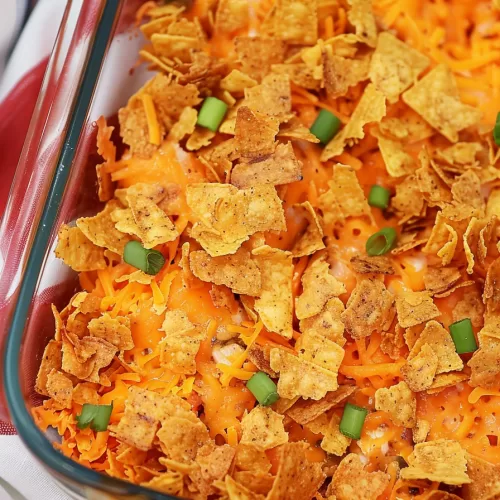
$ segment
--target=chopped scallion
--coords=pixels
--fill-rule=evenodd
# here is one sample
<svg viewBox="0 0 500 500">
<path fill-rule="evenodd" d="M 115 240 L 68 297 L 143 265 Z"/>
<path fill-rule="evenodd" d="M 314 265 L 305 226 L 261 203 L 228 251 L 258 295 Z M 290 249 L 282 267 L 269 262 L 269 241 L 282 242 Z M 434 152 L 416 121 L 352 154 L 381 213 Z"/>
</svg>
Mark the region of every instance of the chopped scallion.
<svg viewBox="0 0 500 500">
<path fill-rule="evenodd" d="M 339 427 L 341 433 L 350 438 L 357 440 L 361 438 L 361 433 L 368 410 L 348 403 L 346 403 Z"/>
<path fill-rule="evenodd" d="M 495 142 L 497 146 L 500 146 L 500 111 L 497 115 L 496 122 L 493 131 L 493 137 Z"/>
<path fill-rule="evenodd" d="M 478 349 L 473 330 L 471 321 L 468 317 L 450 325 L 449 328 L 457 353 L 462 354 L 474 352 Z"/>
<path fill-rule="evenodd" d="M 341 123 L 339 119 L 333 114 L 327 110 L 321 109 L 316 119 L 310 129 L 311 133 L 317 137 L 322 144 L 326 144 L 336 135 L 339 130 Z"/>
<path fill-rule="evenodd" d="M 198 114 L 197 124 L 210 130 L 216 133 L 225 115 L 228 107 L 226 103 L 214 97 L 206 97 Z"/>
<path fill-rule="evenodd" d="M 368 198 L 368 205 L 379 208 L 383 210 L 387 208 L 389 204 L 390 194 L 389 190 L 379 185 L 373 185 L 370 190 Z"/>
<path fill-rule="evenodd" d="M 96 405 L 85 403 L 82 408 L 81 414 L 76 416 L 78 429 L 84 429 L 90 426 L 91 429 L 97 432 L 101 432 L 106 431 L 108 426 L 113 407 L 113 402 L 109 405 Z"/>
<path fill-rule="evenodd" d="M 145 249 L 138 241 L 131 241 L 126 244 L 123 257 L 125 262 L 139 269 L 148 274 L 153 275 L 157 274 L 163 266 L 165 262 L 165 259 L 162 254 L 158 251 L 150 249 Z"/>
<path fill-rule="evenodd" d="M 368 255 L 372 256 L 376 256 L 383 255 L 387 253 L 395 246 L 397 235 L 397 233 L 395 229 L 391 227 L 386 227 L 369 237 L 366 243 L 366 251 Z"/>
<path fill-rule="evenodd" d="M 266 373 L 262 372 L 257 372 L 247 382 L 246 386 L 262 406 L 268 406 L 274 404 L 279 398 L 276 385 Z"/>
</svg>

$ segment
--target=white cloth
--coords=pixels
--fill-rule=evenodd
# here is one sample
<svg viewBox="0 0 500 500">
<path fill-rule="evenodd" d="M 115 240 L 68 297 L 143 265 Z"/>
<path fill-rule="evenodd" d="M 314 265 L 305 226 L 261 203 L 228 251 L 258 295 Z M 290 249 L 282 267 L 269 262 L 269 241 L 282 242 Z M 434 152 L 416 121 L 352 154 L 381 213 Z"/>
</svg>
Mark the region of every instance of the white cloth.
<svg viewBox="0 0 500 500">
<path fill-rule="evenodd" d="M 2 15 L 0 15 L 0 102 L 22 77 L 33 67 L 50 54 L 54 43 L 67 0 L 39 0 L 23 30 L 6 66 L 5 61 L 24 18 L 27 0 L 0 0 L 2 7 Z M 35 461 L 18 436 L 8 436 L 0 435 L 0 500 L 67 500 L 71 498 L 57 486 L 53 479 L 37 461 Z"/>
</svg>

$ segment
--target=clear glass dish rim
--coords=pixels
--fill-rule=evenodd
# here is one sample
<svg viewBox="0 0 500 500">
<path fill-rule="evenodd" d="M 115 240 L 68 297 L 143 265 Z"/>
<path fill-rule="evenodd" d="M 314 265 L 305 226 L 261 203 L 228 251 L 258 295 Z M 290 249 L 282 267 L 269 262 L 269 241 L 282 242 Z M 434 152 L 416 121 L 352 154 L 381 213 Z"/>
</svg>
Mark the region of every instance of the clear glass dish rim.
<svg viewBox="0 0 500 500">
<path fill-rule="evenodd" d="M 122 3 L 127 0 L 104 0 L 104 7 L 88 58 L 88 63 L 70 120 L 70 124 L 64 140 L 64 145 L 58 159 L 56 169 L 28 257 L 27 264 L 13 311 L 6 341 L 3 366 L 5 391 L 10 417 L 20 436 L 33 455 L 52 471 L 70 481 L 114 495 L 137 498 L 166 499 L 174 500 L 179 498 L 108 476 L 87 468 L 65 456 L 54 448 L 35 423 L 25 404 L 18 376 L 21 346 L 32 298 L 38 281 L 51 232 L 57 217 L 61 200 L 69 178 L 69 173 L 79 140 L 81 130 L 91 104 L 94 90 L 105 57 L 108 44 L 113 35 L 113 27 L 120 13 Z"/>
</svg>

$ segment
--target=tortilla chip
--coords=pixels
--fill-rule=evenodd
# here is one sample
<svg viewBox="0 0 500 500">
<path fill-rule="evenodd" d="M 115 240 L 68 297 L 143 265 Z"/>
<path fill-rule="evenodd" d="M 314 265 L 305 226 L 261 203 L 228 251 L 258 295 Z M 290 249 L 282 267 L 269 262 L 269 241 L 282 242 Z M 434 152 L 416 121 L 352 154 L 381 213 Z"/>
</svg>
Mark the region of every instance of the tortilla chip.
<svg viewBox="0 0 500 500">
<path fill-rule="evenodd" d="M 46 386 L 47 395 L 55 401 L 60 408 L 71 408 L 72 402 L 73 384 L 70 379 L 61 372 L 53 368 L 47 375 Z"/>
<path fill-rule="evenodd" d="M 193 133 L 191 134 L 186 143 L 186 149 L 189 151 L 196 151 L 211 144 L 211 140 L 215 137 L 216 133 L 206 128 L 196 127 Z"/>
<path fill-rule="evenodd" d="M 416 444 L 412 453 L 408 459 L 409 467 L 401 469 L 400 474 L 403 479 L 411 480 L 414 479 L 427 479 L 433 481 L 437 481 L 452 485 L 460 485 L 470 483 L 471 479 L 467 476 L 466 471 L 467 470 L 465 452 L 457 441 L 442 439 Z"/>
<path fill-rule="evenodd" d="M 105 384 L 104 379 L 99 373 L 102 368 L 108 367 L 113 360 L 118 349 L 112 344 L 104 339 L 93 337 L 83 337 L 82 342 L 86 348 L 95 352 L 91 359 L 93 363 L 93 367 L 89 376 L 85 378 L 85 380 L 103 385 L 110 385 L 110 383 Z M 64 364 L 64 358 L 63 360 L 63 366 Z"/>
<path fill-rule="evenodd" d="M 48 344 L 46 345 L 36 380 L 35 387 L 36 392 L 43 395 L 48 396 L 47 385 L 48 375 L 53 371 L 58 371 L 61 369 L 62 359 L 62 342 L 55 340 L 50 340 Z"/>
<path fill-rule="evenodd" d="M 265 452 L 253 444 L 245 444 L 240 442 L 236 448 L 235 465 L 238 469 L 248 471 L 256 471 L 267 472 L 271 469 L 271 464 Z"/>
<path fill-rule="evenodd" d="M 378 139 L 378 145 L 384 161 L 388 174 L 392 177 L 401 177 L 413 173 L 416 167 L 415 161 L 411 155 L 406 152 L 402 143 L 387 138 L 375 130 L 372 130 L 372 135 Z"/>
<path fill-rule="evenodd" d="M 379 388 L 375 393 L 375 409 L 387 412 L 395 425 L 411 428 L 415 427 L 416 423 L 416 400 L 415 396 L 406 383 L 403 381 L 388 388 Z"/>
<path fill-rule="evenodd" d="M 289 63 L 290 64 L 276 64 L 272 65 L 272 72 L 278 74 L 285 74 L 289 76 L 290 81 L 302 88 L 319 91 L 321 84 L 321 78 L 318 79 L 315 70 L 306 64 L 304 63 L 297 63 L 293 64 Z M 310 134 L 311 139 L 317 139 L 311 142 L 320 142 L 314 135 Z"/>
<path fill-rule="evenodd" d="M 299 354 L 300 358 L 315 364 L 329 371 L 337 372 L 344 355 L 344 351 L 339 345 L 324 337 L 313 332 L 308 332 L 301 335 L 297 341 L 295 347 Z"/>
<path fill-rule="evenodd" d="M 237 112 L 235 130 L 235 143 L 239 154 L 245 158 L 260 158 L 273 153 L 275 149 L 275 137 L 279 129 L 279 122 L 276 118 L 252 111 L 251 109 L 245 106 L 241 106 Z"/>
<path fill-rule="evenodd" d="M 425 201 L 422 195 L 415 175 L 408 175 L 401 183 L 396 186 L 395 191 L 395 195 L 391 199 L 390 205 L 398 214 L 401 218 L 398 224 L 402 225 L 413 217 L 420 217 L 425 207 Z"/>
<path fill-rule="evenodd" d="M 320 142 L 318 138 L 310 132 L 309 128 L 305 127 L 300 120 L 293 116 L 288 122 L 280 124 L 280 130 L 277 137 L 287 138 L 286 139 L 302 140 L 313 143 L 318 143 Z"/>
<path fill-rule="evenodd" d="M 331 46 L 326 46 L 324 50 L 323 57 L 324 85 L 329 99 L 335 99 L 346 95 L 350 88 L 367 79 L 370 65 L 370 55 L 356 58 L 341 57 L 339 54 L 334 53 Z"/>
<path fill-rule="evenodd" d="M 348 123 L 326 146 L 321 156 L 321 161 L 326 161 L 341 154 L 344 150 L 345 146 L 354 142 L 358 139 L 364 138 L 365 134 L 363 127 L 367 124 L 373 122 L 379 122 L 386 114 L 385 98 L 383 94 L 374 88 L 373 84 L 369 84 L 366 88 L 361 98 Z"/>
<path fill-rule="evenodd" d="M 258 158 L 247 162 L 241 162 L 234 166 L 231 172 L 231 183 L 239 188 L 247 188 L 261 184 L 280 185 L 291 183 L 302 179 L 302 163 L 296 158 L 291 143 L 285 144 L 278 144 L 274 152 L 267 156 L 261 159 Z"/>
<path fill-rule="evenodd" d="M 381 471 L 371 472 L 366 471 L 359 455 L 352 453 L 342 459 L 333 476 L 331 485 L 329 489 L 335 495 L 337 500 L 351 500 L 355 498 L 358 500 L 371 500 L 381 495 L 390 482 L 390 475 Z"/>
<path fill-rule="evenodd" d="M 247 27 L 249 20 L 249 6 L 247 0 L 220 0 L 218 3 L 217 10 L 215 16 L 215 32 L 220 33 L 232 33 L 243 28 Z"/>
<path fill-rule="evenodd" d="M 382 341 L 381 339 L 380 349 L 383 353 L 388 355 L 391 359 L 396 360 L 401 359 L 401 350 L 405 345 L 405 340 L 403 334 L 403 329 L 399 325 L 395 325 L 394 332 L 389 331 L 381 332 Z"/>
<path fill-rule="evenodd" d="M 444 149 L 437 149 L 435 153 L 437 157 L 456 168 L 464 168 L 462 167 L 472 168 L 476 167 L 480 164 L 476 159 L 476 155 L 483 150 L 481 144 L 476 142 L 457 142 L 456 144 Z"/>
<path fill-rule="evenodd" d="M 419 392 L 430 388 L 435 376 L 438 364 L 438 357 L 430 345 L 424 344 L 420 349 L 417 355 L 407 362 L 401 369 L 401 374 L 411 390 L 415 392 Z"/>
<path fill-rule="evenodd" d="M 344 324 L 341 318 L 341 314 L 345 309 L 344 305 L 340 299 L 336 298 L 332 298 L 327 302 L 323 311 L 316 315 L 300 321 L 300 330 L 303 334 L 308 333 L 316 333 L 317 335 L 325 337 L 341 346 L 345 344 L 346 340 L 343 335 L 344 331 Z"/>
<path fill-rule="evenodd" d="M 468 453 L 466 454 L 467 462 L 467 474 L 472 482 L 464 485 L 462 489 L 462 495 L 465 500 L 495 500 L 499 498 L 500 494 L 500 467 L 478 457 Z"/>
<path fill-rule="evenodd" d="M 442 64 L 433 69 L 410 89 L 403 94 L 403 100 L 432 126 L 452 142 L 458 142 L 458 132 L 470 126 L 477 124 L 482 117 L 482 113 L 474 107 L 464 104 L 460 100 L 457 83 L 451 71 L 446 65 Z"/>
<path fill-rule="evenodd" d="M 281 121 L 287 121 L 291 116 L 292 107 L 290 81 L 288 75 L 284 74 L 270 74 L 264 77 L 260 85 L 250 88 L 245 89 L 245 103 L 252 111 L 277 118 Z"/>
<path fill-rule="evenodd" d="M 428 434 L 430 430 L 431 426 L 430 422 L 428 420 L 417 418 L 416 420 L 416 424 L 412 431 L 413 442 L 416 444 L 425 442 Z"/>
<path fill-rule="evenodd" d="M 396 309 L 399 323 L 404 329 L 430 320 L 440 315 L 440 313 L 428 291 L 414 292 L 410 290 L 406 290 L 396 296 Z"/>
<path fill-rule="evenodd" d="M 134 343 L 130 328 L 130 318 L 122 316 L 112 318 L 108 313 L 104 313 L 101 317 L 93 319 L 88 323 L 88 329 L 91 335 L 92 336 L 104 339 L 117 347 L 120 351 L 134 349 Z"/>
<path fill-rule="evenodd" d="M 173 310 L 166 312 L 161 330 L 165 331 L 165 336 L 158 344 L 160 351 L 160 363 L 164 366 L 176 373 L 188 375 L 194 375 L 196 372 L 196 365 L 195 358 L 205 334 L 202 330 L 191 323 L 186 314 L 181 310 Z"/>
<path fill-rule="evenodd" d="M 275 24 L 275 36 L 280 39 L 292 44 L 296 44 L 311 45 L 315 43 L 318 37 L 318 28 L 317 5 L 316 0 L 277 0 L 275 8 L 275 13 L 276 19 L 280 21 Z"/>
<path fill-rule="evenodd" d="M 114 185 L 111 174 L 105 168 L 107 164 L 103 163 L 104 164 L 96 164 L 96 172 L 98 187 L 98 195 L 99 201 L 103 201 L 103 202 L 111 200 L 113 197 L 114 189 Z"/>
<path fill-rule="evenodd" d="M 457 322 L 468 317 L 470 319 L 473 327 L 476 331 L 480 329 L 483 324 L 484 306 L 481 299 L 481 295 L 475 286 L 465 291 L 461 299 L 454 305 L 452 313 L 453 322 Z"/>
<path fill-rule="evenodd" d="M 241 484 L 242 483 L 237 482 L 228 475 L 226 475 L 225 480 L 225 485 L 227 492 L 229 500 L 263 500 L 266 498 L 264 496 L 256 493 Z"/>
<path fill-rule="evenodd" d="M 255 302 L 255 308 L 265 326 L 268 330 L 279 334 L 286 338 L 291 338 L 293 331 L 292 325 L 293 315 L 292 283 L 293 271 L 293 266 L 291 253 L 267 246 L 263 246 L 252 251 L 252 255 L 256 258 L 257 263 L 260 269 L 262 278 L 262 289 L 259 297 Z"/>
<path fill-rule="evenodd" d="M 324 221 L 328 226 L 337 222 L 343 223 L 346 218 L 350 217 L 365 216 L 371 219 L 371 211 L 353 168 L 339 163 L 334 166 L 332 179 L 328 181 L 329 190 L 320 196 L 318 200 L 318 206 L 322 210 Z"/>
<path fill-rule="evenodd" d="M 329 265 L 324 259 L 317 259 L 309 265 L 302 276 L 301 280 L 303 288 L 302 294 L 296 298 L 295 305 L 295 311 L 296 315 L 299 320 L 309 318 L 321 312 L 328 301 L 332 298 L 337 297 L 346 292 L 345 285 L 329 273 Z"/>
<path fill-rule="evenodd" d="M 346 309 L 341 316 L 347 330 L 353 338 L 358 339 L 366 337 L 375 331 L 385 331 L 390 325 L 394 317 L 394 308 L 393 310 L 394 297 L 385 287 L 382 281 L 371 279 L 364 279 L 357 284 L 348 300 Z"/>
<path fill-rule="evenodd" d="M 400 101 L 401 117 L 385 117 L 378 125 L 379 130 L 386 136 L 395 140 L 403 140 L 407 144 L 413 144 L 421 141 L 434 135 L 434 129 L 417 113 Z"/>
<path fill-rule="evenodd" d="M 426 325 L 424 329 L 412 348 L 407 358 L 409 362 L 419 353 L 423 345 L 428 345 L 432 348 L 438 359 L 438 365 L 436 369 L 436 375 L 451 371 L 463 369 L 463 363 L 460 357 L 457 353 L 452 339 L 450 334 L 441 324 L 436 321 L 429 321 Z"/>
<path fill-rule="evenodd" d="M 287 498 L 292 498 L 311 499 L 315 494 L 325 477 L 322 471 L 321 463 L 308 460 L 307 455 L 310 445 L 302 442 L 286 443 L 278 450 L 279 466 L 275 481 L 272 488 L 267 497 L 267 500 L 281 500 Z"/>
<path fill-rule="evenodd" d="M 190 107 L 186 107 L 182 112 L 180 116 L 178 121 L 173 125 L 169 133 L 169 139 L 175 142 L 179 142 L 184 139 L 185 135 L 191 135 L 195 130 L 196 125 L 198 116 L 198 113 L 196 109 Z"/>
<path fill-rule="evenodd" d="M 295 356 L 284 350 L 277 348 L 271 349 L 270 358 L 271 369 L 281 374 L 278 383 L 278 392 L 281 397 L 291 399 L 297 396 L 318 400 L 324 397 L 327 392 L 337 390 L 338 386 L 337 378 L 338 370 L 344 355 L 343 349 L 336 344 L 313 334 L 308 334 L 309 339 L 314 338 L 316 343 L 309 341 L 302 344 L 299 356 Z M 318 366 L 315 362 L 311 362 L 311 358 L 322 348 L 326 348 L 321 358 L 321 362 L 329 361 L 328 369 Z"/>
<path fill-rule="evenodd" d="M 351 7 L 347 14 L 347 17 L 350 24 L 354 26 L 356 35 L 360 41 L 372 47 L 375 47 L 377 42 L 377 28 L 370 0 L 348 0 L 348 3 Z"/>
<path fill-rule="evenodd" d="M 467 364 L 471 369 L 471 376 L 468 384 L 473 387 L 481 387 L 487 389 L 497 389 L 500 385 L 500 369 L 498 361 L 500 358 L 500 340 L 491 336 L 483 335 L 485 328 L 479 334 L 480 344 L 480 348 L 475 352 L 470 360 Z"/>
<path fill-rule="evenodd" d="M 300 399 L 289 409 L 286 412 L 287 415 L 300 425 L 305 425 L 312 421 L 321 415 L 325 414 L 329 410 L 345 400 L 356 390 L 355 386 L 344 385 L 339 387 L 336 391 L 327 393 L 325 397 L 317 401 Z"/>
<path fill-rule="evenodd" d="M 401 93 L 406 90 L 417 81 L 418 76 L 429 66 L 430 60 L 420 52 L 412 48 L 388 32 L 384 32 L 379 35 L 376 48 L 371 61 L 369 77 L 378 90 L 384 93 L 390 103 L 395 103 L 398 99 Z"/>
<path fill-rule="evenodd" d="M 252 78 L 260 82 L 264 77 L 270 73 L 271 65 L 281 63 L 284 61 L 287 45 L 285 41 L 272 38 L 258 36 L 256 37 L 238 37 L 234 39 L 235 49 L 242 66 L 242 71 L 247 74 Z"/>
<path fill-rule="evenodd" d="M 212 257 L 235 253 L 244 241 L 248 240 L 250 235 L 267 230 L 285 230 L 286 226 L 281 202 L 273 186 L 258 186 L 243 190 L 238 190 L 232 185 L 209 183 L 189 184 L 186 189 L 187 202 L 194 215 L 199 221 L 193 227 L 191 234 Z"/>
<path fill-rule="evenodd" d="M 466 373 L 455 372 L 451 373 L 445 373 L 437 375 L 436 376 L 431 386 L 427 391 L 427 394 L 436 394 L 448 387 L 456 386 L 456 385 L 469 379 L 471 377 Z"/>
<path fill-rule="evenodd" d="M 97 391 L 97 384 L 87 383 L 89 382 L 84 382 L 76 385 L 73 389 L 72 398 L 75 403 L 82 405 L 86 403 L 97 405 L 98 403 L 99 405 L 100 397 Z"/>
<path fill-rule="evenodd" d="M 303 234 L 298 239 L 295 243 L 291 251 L 294 257 L 300 257 L 313 254 L 317 251 L 324 249 L 325 245 L 323 241 L 323 229 L 319 218 L 310 202 L 307 201 L 301 204 L 294 205 L 294 208 L 307 219 L 308 223 L 307 227 Z"/>
<path fill-rule="evenodd" d="M 259 296 L 261 289 L 261 273 L 256 263 L 251 259 L 250 252 L 244 248 L 240 248 L 235 254 L 226 256 L 215 257 L 211 257 L 204 250 L 191 252 L 190 257 L 190 268 L 194 275 L 202 281 L 214 283 L 218 285 L 227 285 L 234 293 L 255 296 Z"/>
<path fill-rule="evenodd" d="M 428 267 L 426 273 L 423 278 L 426 290 L 433 294 L 441 293 L 447 290 L 451 287 L 461 278 L 461 274 L 458 268 L 454 267 Z"/>
<path fill-rule="evenodd" d="M 353 271 L 360 274 L 380 274 L 391 275 L 395 274 L 395 270 L 392 265 L 392 260 L 390 257 L 382 256 L 371 256 L 359 254 L 351 258 L 350 263 Z"/>
<path fill-rule="evenodd" d="M 156 33 L 151 36 L 151 40 L 155 54 L 159 56 L 170 59 L 178 59 L 183 62 L 191 62 L 191 52 L 202 49 L 203 43 L 197 36 L 190 36 Z"/>
<path fill-rule="evenodd" d="M 258 369 L 258 370 L 268 374 L 271 378 L 278 378 L 278 374 L 271 369 L 270 364 L 270 346 L 261 346 L 257 344 L 253 344 L 248 351 L 248 358 Z"/>
<path fill-rule="evenodd" d="M 220 89 L 229 91 L 233 94 L 243 94 L 244 90 L 248 88 L 252 87 L 258 84 L 258 82 L 245 73 L 237 69 L 233 69 L 229 74 L 220 81 Z"/>
<path fill-rule="evenodd" d="M 473 171 L 469 170 L 456 179 L 451 188 L 453 199 L 457 204 L 462 204 L 469 205 L 480 210 L 485 210 L 485 203 L 481 191 L 481 181 Z"/>
<path fill-rule="evenodd" d="M 62 260 L 75 271 L 80 272 L 97 270 L 106 268 L 107 264 L 104 258 L 104 249 L 97 246 L 77 227 L 70 227 L 64 224 L 60 228 L 58 234 L 58 241 L 55 250 L 55 255 Z"/>
<path fill-rule="evenodd" d="M 288 442 L 288 433 L 285 432 L 283 424 L 284 417 L 275 412 L 270 407 L 257 406 L 242 418 L 241 424 L 242 432 L 240 443 L 243 444 L 252 445 L 259 450 L 267 450 Z"/>
</svg>

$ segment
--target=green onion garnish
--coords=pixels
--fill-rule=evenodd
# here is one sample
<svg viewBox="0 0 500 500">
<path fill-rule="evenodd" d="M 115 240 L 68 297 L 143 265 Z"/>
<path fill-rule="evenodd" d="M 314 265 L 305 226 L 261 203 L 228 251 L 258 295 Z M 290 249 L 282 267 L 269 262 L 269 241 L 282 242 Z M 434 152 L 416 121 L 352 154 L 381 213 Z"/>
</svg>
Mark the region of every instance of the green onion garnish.
<svg viewBox="0 0 500 500">
<path fill-rule="evenodd" d="M 500 146 L 500 111 L 497 115 L 495 126 L 493 130 L 493 137 L 495 142 L 497 146 Z"/>
<path fill-rule="evenodd" d="M 333 114 L 325 109 L 321 109 L 316 119 L 310 129 L 310 132 L 318 138 L 322 144 L 327 144 L 337 133 L 340 127 L 341 123 L 339 119 Z"/>
<path fill-rule="evenodd" d="M 84 403 L 81 414 L 76 416 L 77 426 L 80 429 L 84 429 L 90 426 L 91 429 L 97 432 L 101 432 L 106 431 L 108 426 L 113 407 L 113 402 L 109 405 L 95 405 Z"/>
<path fill-rule="evenodd" d="M 165 259 L 162 254 L 158 251 L 150 249 L 145 249 L 138 241 L 131 241 L 126 244 L 123 257 L 125 262 L 139 269 L 148 274 L 153 275 L 157 274 L 163 266 L 165 262 Z"/>
<path fill-rule="evenodd" d="M 373 185 L 370 190 L 368 198 L 368 205 L 379 208 L 383 210 L 387 208 L 389 204 L 390 194 L 389 190 L 381 186 L 377 185 Z"/>
<path fill-rule="evenodd" d="M 262 406 L 268 406 L 274 404 L 279 398 L 276 385 L 266 373 L 262 372 L 257 372 L 247 382 L 246 386 Z"/>
<path fill-rule="evenodd" d="M 372 256 L 376 256 L 383 255 L 390 251 L 394 246 L 396 242 L 397 234 L 396 230 L 391 227 L 386 227 L 369 237 L 366 243 L 366 251 L 368 255 Z"/>
<path fill-rule="evenodd" d="M 226 103 L 214 97 L 206 97 L 198 114 L 197 124 L 216 133 L 226 113 L 228 107 Z"/>
<path fill-rule="evenodd" d="M 478 349 L 472 326 L 471 320 L 467 318 L 449 325 L 449 328 L 457 353 L 462 354 L 474 352 Z"/>
<path fill-rule="evenodd" d="M 350 438 L 356 440 L 360 439 L 361 433 L 368 410 L 348 403 L 346 403 L 339 427 L 341 433 Z"/>
</svg>

